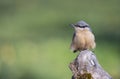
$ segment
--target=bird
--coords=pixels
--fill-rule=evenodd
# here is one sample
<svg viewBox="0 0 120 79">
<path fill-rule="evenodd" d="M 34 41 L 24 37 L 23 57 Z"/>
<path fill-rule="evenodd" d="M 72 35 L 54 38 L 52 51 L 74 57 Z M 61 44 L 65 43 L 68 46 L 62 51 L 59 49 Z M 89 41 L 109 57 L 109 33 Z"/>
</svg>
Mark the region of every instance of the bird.
<svg viewBox="0 0 120 79">
<path fill-rule="evenodd" d="M 96 46 L 95 39 L 95 38 L 94 34 L 93 34 L 89 24 L 88 25 L 85 21 L 81 20 L 81 21 L 76 22 L 78 23 L 72 24 L 71 25 L 74 29 L 75 30 L 73 35 L 72 42 L 70 46 L 70 49 L 73 51 L 71 52 L 75 52 L 74 53 L 78 51 L 89 50 L 94 50 Z"/>
</svg>

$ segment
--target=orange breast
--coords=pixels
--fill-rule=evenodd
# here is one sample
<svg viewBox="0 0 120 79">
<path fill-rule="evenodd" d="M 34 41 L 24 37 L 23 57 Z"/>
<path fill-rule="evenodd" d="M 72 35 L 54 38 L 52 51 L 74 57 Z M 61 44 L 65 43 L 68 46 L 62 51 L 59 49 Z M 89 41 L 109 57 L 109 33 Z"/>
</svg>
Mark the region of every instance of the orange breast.
<svg viewBox="0 0 120 79">
<path fill-rule="evenodd" d="M 90 49 L 94 49 L 95 47 L 95 39 L 93 33 L 87 30 L 82 30 L 84 31 L 80 31 L 76 33 L 75 41 L 76 45 L 76 47 L 80 50 Z"/>
</svg>

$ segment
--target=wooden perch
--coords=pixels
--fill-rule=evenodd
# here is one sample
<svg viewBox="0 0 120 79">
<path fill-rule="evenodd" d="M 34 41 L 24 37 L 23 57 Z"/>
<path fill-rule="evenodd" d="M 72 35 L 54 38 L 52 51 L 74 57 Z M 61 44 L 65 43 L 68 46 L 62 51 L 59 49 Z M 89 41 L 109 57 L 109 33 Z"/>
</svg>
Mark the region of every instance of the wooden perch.
<svg viewBox="0 0 120 79">
<path fill-rule="evenodd" d="M 85 51 L 81 51 L 80 53 L 74 61 L 70 63 L 69 67 L 71 70 L 73 74 L 72 79 L 112 79 L 110 75 L 105 71 L 103 69 L 99 63 L 95 55 L 92 51 L 88 50 L 83 50 Z"/>
</svg>

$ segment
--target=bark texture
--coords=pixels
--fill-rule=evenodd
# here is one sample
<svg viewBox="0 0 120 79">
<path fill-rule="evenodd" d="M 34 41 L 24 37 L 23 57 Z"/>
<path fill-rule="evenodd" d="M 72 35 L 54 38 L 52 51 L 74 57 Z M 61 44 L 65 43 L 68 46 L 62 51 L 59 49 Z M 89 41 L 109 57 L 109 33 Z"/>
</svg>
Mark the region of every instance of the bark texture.
<svg viewBox="0 0 120 79">
<path fill-rule="evenodd" d="M 73 74 L 72 79 L 112 79 L 110 75 L 102 68 L 97 59 L 95 55 L 92 51 L 88 50 L 83 50 L 85 51 L 81 51 L 80 53 L 73 62 L 70 63 L 69 67 L 71 70 Z"/>
</svg>

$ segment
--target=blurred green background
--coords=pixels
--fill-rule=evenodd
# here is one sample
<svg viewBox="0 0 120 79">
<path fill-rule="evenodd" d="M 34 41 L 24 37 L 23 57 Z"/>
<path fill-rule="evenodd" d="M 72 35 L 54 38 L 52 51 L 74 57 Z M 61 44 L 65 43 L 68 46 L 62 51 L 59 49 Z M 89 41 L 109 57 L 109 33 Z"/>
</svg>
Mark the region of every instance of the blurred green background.
<svg viewBox="0 0 120 79">
<path fill-rule="evenodd" d="M 74 23 L 75 23 L 80 20 L 83 20 L 90 24 L 93 31 L 95 35 L 96 39 L 97 46 L 95 50 L 95 53 L 99 61 L 102 66 L 113 78 L 114 79 L 120 79 L 120 74 L 119 76 L 120 70 L 120 51 L 120 46 L 119 48 L 120 42 L 120 30 L 119 32 L 120 26 L 120 0 L 0 0 L 0 79 L 71 79 L 72 74 L 68 66 L 71 61 L 75 58 L 77 54 L 73 54 L 70 50 L 69 47 L 71 42 L 72 36 L 74 30 L 73 28 L 69 26 L 69 24 Z"/>
</svg>

